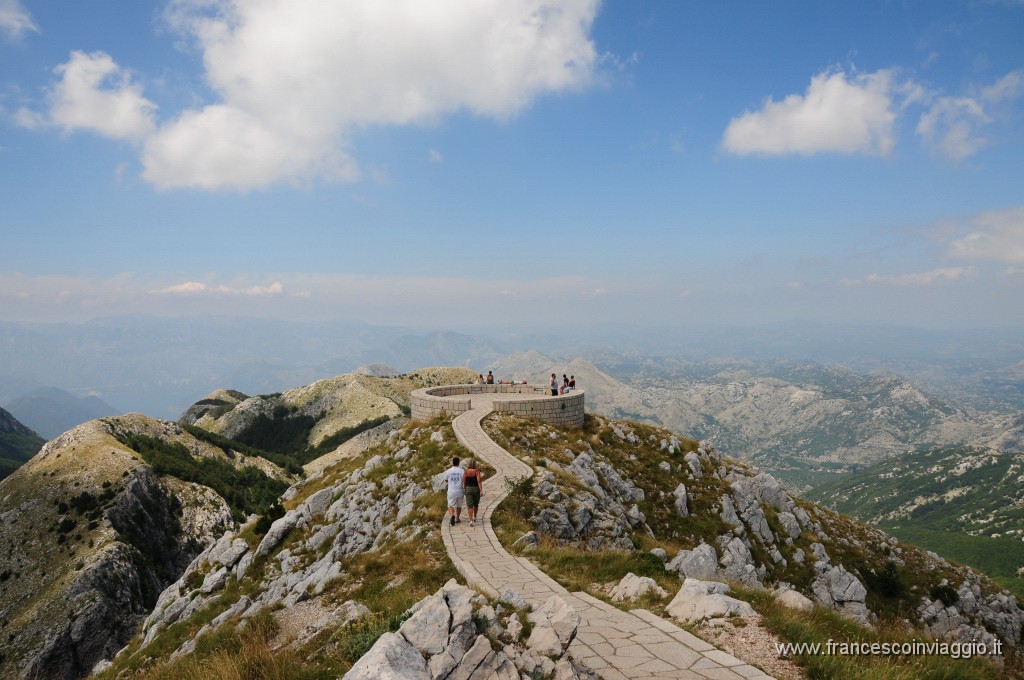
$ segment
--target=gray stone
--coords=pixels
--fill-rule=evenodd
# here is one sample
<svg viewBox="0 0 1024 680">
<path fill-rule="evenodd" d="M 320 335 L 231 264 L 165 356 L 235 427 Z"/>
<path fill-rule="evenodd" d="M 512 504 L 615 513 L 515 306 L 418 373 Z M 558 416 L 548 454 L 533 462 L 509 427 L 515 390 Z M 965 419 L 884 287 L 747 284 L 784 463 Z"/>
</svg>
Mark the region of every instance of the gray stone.
<svg viewBox="0 0 1024 680">
<path fill-rule="evenodd" d="M 758 499 L 745 481 L 736 481 L 731 484 L 731 490 L 736 506 L 737 512 L 752 532 L 759 537 L 766 543 L 774 543 L 774 538 L 766 517 Z"/>
<path fill-rule="evenodd" d="M 800 525 L 795 516 L 789 512 L 779 512 L 778 517 L 779 521 L 787 535 L 794 539 L 799 538 L 801 531 Z"/>
<path fill-rule="evenodd" d="M 388 632 L 381 636 L 369 651 L 343 676 L 345 680 L 432 680 L 427 665 L 419 651 L 398 634 Z"/>
<path fill-rule="evenodd" d="M 705 580 L 717 578 L 720 574 L 718 563 L 718 557 L 714 547 L 705 543 L 703 543 L 694 549 L 681 551 L 665 566 L 666 570 L 676 572 L 682 577 L 688 577 Z"/>
<path fill-rule="evenodd" d="M 525 551 L 535 548 L 538 544 L 539 540 L 535 532 L 531 531 L 528 532 L 512 543 L 512 547 L 520 546 Z"/>
<path fill-rule="evenodd" d="M 725 577 L 752 587 L 761 587 L 751 553 L 740 538 L 724 535 L 718 538 L 719 545 L 723 552 L 722 556 L 719 561 L 722 567 L 722 572 Z"/>
<path fill-rule="evenodd" d="M 415 614 L 401 625 L 399 632 L 409 643 L 422 652 L 433 655 L 441 652 L 447 647 L 452 616 L 444 597 L 440 592 L 428 597 L 426 601 Z"/>
<path fill-rule="evenodd" d="M 735 506 L 730 496 L 726 495 L 720 498 L 722 509 L 720 516 L 722 520 L 734 527 L 737 534 L 742 536 L 745 532 L 745 528 L 736 511 Z"/>
<path fill-rule="evenodd" d="M 680 483 L 672 493 L 676 500 L 674 504 L 677 514 L 681 517 L 687 517 L 689 514 L 687 500 L 687 492 L 684 484 Z"/>
<path fill-rule="evenodd" d="M 841 566 L 829 566 L 819 562 L 816 566 L 816 571 L 819 575 L 812 584 L 812 591 L 816 599 L 825 606 L 832 609 L 845 616 L 863 624 L 869 625 L 869 613 L 865 604 L 866 590 L 860 581 Z"/>
<path fill-rule="evenodd" d="M 669 594 L 650 577 L 641 577 L 630 572 L 610 591 L 609 595 L 613 600 L 634 602 L 646 595 L 652 595 L 658 598 L 665 598 Z"/>
<path fill-rule="evenodd" d="M 799 611 L 809 612 L 813 610 L 813 602 L 807 597 L 795 590 L 788 590 L 777 596 L 776 601 L 782 606 Z"/>
<path fill-rule="evenodd" d="M 703 474 L 703 470 L 699 456 L 695 453 L 691 451 L 684 456 L 684 461 L 688 466 L 693 477 L 697 478 L 701 478 Z"/>
<path fill-rule="evenodd" d="M 290 510 L 282 517 L 272 523 L 270 528 L 261 541 L 255 552 L 256 558 L 268 555 L 280 544 L 286 534 L 292 530 L 297 524 L 302 515 L 296 510 Z"/>
<path fill-rule="evenodd" d="M 738 617 L 754 618 L 756 614 L 751 606 L 747 603 L 727 595 L 731 590 L 727 584 L 687 578 L 676 595 L 666 609 L 667 613 L 674 618 L 684 621 L 697 622 L 715 618 Z"/>
</svg>

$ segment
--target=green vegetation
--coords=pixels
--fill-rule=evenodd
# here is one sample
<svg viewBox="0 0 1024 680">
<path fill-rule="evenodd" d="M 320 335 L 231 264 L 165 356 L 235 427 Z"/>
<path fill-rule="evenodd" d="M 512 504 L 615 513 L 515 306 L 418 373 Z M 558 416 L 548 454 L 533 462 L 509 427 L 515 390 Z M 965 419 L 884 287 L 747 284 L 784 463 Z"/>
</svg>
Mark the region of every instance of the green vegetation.
<svg viewBox="0 0 1024 680">
<path fill-rule="evenodd" d="M 1024 578 L 1017 571 L 1024 562 L 1024 542 L 1018 538 L 978 536 L 974 536 L 947 531 L 940 531 L 923 528 L 902 526 L 904 527 L 880 527 L 903 541 L 937 553 L 955 561 L 977 568 L 993 578 L 999 585 L 1010 590 L 1024 602 Z"/>
<path fill-rule="evenodd" d="M 904 454 L 813 489 L 806 495 L 814 500 L 873 525 L 903 540 L 980 570 L 996 579 L 1001 585 L 1024 597 L 1024 578 L 1016 571 L 1024 561 L 1024 489 L 1017 480 L 1021 472 L 1021 460 L 1019 456 L 970 447 L 958 447 Z"/>
<path fill-rule="evenodd" d="M 252 447 L 241 442 L 218 435 L 193 425 L 183 425 L 184 429 L 195 437 L 221 449 L 227 457 L 232 458 L 236 452 L 252 457 L 261 457 L 277 465 L 291 474 L 298 475 L 303 475 L 301 463 L 291 456 Z"/>
<path fill-rule="evenodd" d="M 302 465 L 330 452 L 356 435 L 385 423 L 390 419 L 386 415 L 368 420 L 353 426 L 341 429 L 328 437 L 316 447 L 308 447 L 308 437 L 319 419 L 308 415 L 295 415 L 295 408 L 281 405 L 275 408 L 271 417 L 261 413 L 253 424 L 235 439 L 226 438 L 193 425 L 184 425 L 185 429 L 195 437 L 220 448 L 230 457 L 233 452 L 265 458 L 293 474 L 302 474 Z"/>
<path fill-rule="evenodd" d="M 228 502 L 237 520 L 241 520 L 249 514 L 263 511 L 276 501 L 288 486 L 286 482 L 268 477 L 265 473 L 253 466 L 236 468 L 226 461 L 210 458 L 192 456 L 183 444 L 168 442 L 148 436 L 128 433 L 117 433 L 118 440 L 141 455 L 157 474 L 174 476 L 185 481 L 205 485 L 212 489 Z"/>
</svg>

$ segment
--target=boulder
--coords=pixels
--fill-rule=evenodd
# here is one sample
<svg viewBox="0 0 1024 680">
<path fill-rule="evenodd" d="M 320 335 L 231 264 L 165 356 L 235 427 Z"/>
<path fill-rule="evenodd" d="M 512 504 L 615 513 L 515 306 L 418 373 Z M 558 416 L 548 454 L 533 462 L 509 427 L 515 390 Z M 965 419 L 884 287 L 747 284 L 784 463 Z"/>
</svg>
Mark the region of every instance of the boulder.
<svg viewBox="0 0 1024 680">
<path fill-rule="evenodd" d="M 799 611 L 809 612 L 813 610 L 813 602 L 808 598 L 796 590 L 788 590 L 777 596 L 776 601 L 782 606 Z"/>
<path fill-rule="evenodd" d="M 866 590 L 862 583 L 852 574 L 846 571 L 844 567 L 827 565 L 820 562 L 816 566 L 817 577 L 812 584 L 812 591 L 817 601 L 824 605 L 853 620 L 865 625 L 869 625 L 869 613 L 865 604 Z"/>
<path fill-rule="evenodd" d="M 368 652 L 360 658 L 344 677 L 345 680 L 433 680 L 426 663 L 418 650 L 399 634 L 389 632 L 383 634 Z"/>
<path fill-rule="evenodd" d="M 613 600 L 634 602 L 649 594 L 659 598 L 667 597 L 668 593 L 649 577 L 641 577 L 629 572 L 608 594 Z"/>
<path fill-rule="evenodd" d="M 681 517 L 687 517 L 689 514 L 687 500 L 687 492 L 684 484 L 680 483 L 673 492 L 675 499 L 674 506 L 678 515 Z"/>
<path fill-rule="evenodd" d="M 703 543 L 694 549 L 681 551 L 669 562 L 665 566 L 666 570 L 676 572 L 682 577 L 688 577 L 705 580 L 717 578 L 720 574 L 717 554 L 713 546 Z"/>
<path fill-rule="evenodd" d="M 751 618 L 757 616 L 752 607 L 747 603 L 727 595 L 731 590 L 727 584 L 687 578 L 678 592 L 666 609 L 667 613 L 674 618 L 684 621 L 697 622 L 715 618 L 736 617 L 746 617 Z"/>
</svg>

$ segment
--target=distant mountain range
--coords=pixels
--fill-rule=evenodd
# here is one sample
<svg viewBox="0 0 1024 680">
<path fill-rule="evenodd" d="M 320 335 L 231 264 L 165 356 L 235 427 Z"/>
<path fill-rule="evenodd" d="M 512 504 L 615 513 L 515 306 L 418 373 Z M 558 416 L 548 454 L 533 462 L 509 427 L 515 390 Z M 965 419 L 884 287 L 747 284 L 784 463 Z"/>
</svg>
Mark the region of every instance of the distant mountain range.
<svg viewBox="0 0 1024 680">
<path fill-rule="evenodd" d="M 6 410 L 0 408 L 0 479 L 4 478 L 30 459 L 37 453 L 45 442 L 43 438 L 24 425 Z"/>
<path fill-rule="evenodd" d="M 1005 451 L 1024 451 L 1024 423 L 1018 414 L 987 413 L 926 393 L 905 380 L 890 376 L 865 376 L 840 367 L 785 361 L 644 362 L 617 369 L 624 380 L 610 375 L 583 358 L 561 363 L 532 350 L 502 358 L 488 367 L 499 378 L 546 383 L 551 373 L 575 375 L 579 387 L 587 392 L 587 408 L 614 417 L 653 422 L 694 437 L 711 439 L 719 449 L 766 467 L 799 490 L 912 449 L 967 444 L 990 446 Z"/>
<path fill-rule="evenodd" d="M 81 423 L 98 418 L 120 414 L 117 409 L 95 396 L 77 397 L 62 389 L 51 387 L 43 387 L 15 399 L 5 405 L 7 410 L 19 420 L 46 439 L 52 439 Z"/>
<path fill-rule="evenodd" d="M 420 330 L 347 321 L 309 322 L 205 316 L 174 318 L 129 316 L 97 319 L 81 324 L 25 324 L 0 321 L 0 405 L 42 385 L 58 386 L 75 394 L 93 394 L 123 409 L 173 419 L 199 396 L 228 384 L 249 394 L 277 392 L 374 363 L 384 363 L 401 372 L 424 366 L 468 366 L 478 371 L 510 354 L 538 348 L 551 357 L 586 357 L 607 373 L 629 384 L 637 371 L 671 374 L 697 364 L 711 365 L 718 360 L 768 362 L 781 358 L 791 362 L 843 365 L 861 374 L 898 374 L 933 395 L 986 410 L 1024 409 L 1024 336 L 1018 328 L 935 331 L 895 327 L 829 326 L 789 321 L 758 327 L 712 327 L 691 324 L 660 328 L 634 327 L 619 323 L 601 327 L 566 326 L 537 332 L 518 323 L 459 330 Z"/>
</svg>

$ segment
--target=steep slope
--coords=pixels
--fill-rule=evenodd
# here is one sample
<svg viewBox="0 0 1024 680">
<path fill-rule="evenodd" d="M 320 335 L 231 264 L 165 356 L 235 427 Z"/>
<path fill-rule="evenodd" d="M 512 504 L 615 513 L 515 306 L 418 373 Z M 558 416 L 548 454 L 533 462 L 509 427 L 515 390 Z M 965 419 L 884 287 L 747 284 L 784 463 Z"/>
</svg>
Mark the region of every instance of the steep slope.
<svg viewBox="0 0 1024 680">
<path fill-rule="evenodd" d="M 25 426 L 4 409 L 0 409 L 0 479 L 6 477 L 37 453 L 43 445 L 45 441 L 29 428 Z"/>
<path fill-rule="evenodd" d="M 1024 578 L 1021 573 L 1024 560 L 1024 454 L 973 447 L 959 447 L 903 454 L 811 490 L 807 497 L 947 556 L 982 569 L 1024 596 Z"/>
<path fill-rule="evenodd" d="M 922 635 L 1020 645 L 1024 615 L 1015 598 L 981 574 L 914 547 L 852 519 L 794 497 L 773 476 L 722 457 L 706 444 L 680 438 L 661 428 L 591 417 L 583 430 L 565 431 L 544 424 L 493 414 L 484 423 L 489 434 L 507 450 L 536 466 L 538 477 L 501 511 L 502 542 L 564 578 L 566 587 L 601 592 L 600 585 L 609 580 L 608 564 L 618 562 L 619 569 L 661 578 L 664 570 L 686 577 L 743 584 L 750 589 L 796 590 L 821 606 L 860 623 L 902 628 L 909 622 Z M 637 551 L 634 558 L 614 557 L 622 551 Z"/>
<path fill-rule="evenodd" d="M 165 586 L 175 580 L 196 554 L 219 533 L 234 526 L 233 513 L 238 517 L 256 511 L 261 492 L 269 492 L 271 501 L 286 487 L 281 471 L 268 462 L 239 455 L 230 458 L 224 450 L 196 439 L 175 424 L 135 414 L 84 423 L 48 443 L 35 457 L 0 483 L 0 613 L 0 625 L 7 635 L 0 662 L 0 677 L 80 678 L 99 660 L 117 650 L 133 635 Z M 219 486 L 220 494 L 209 487 L 190 478 Z"/>
<path fill-rule="evenodd" d="M 119 414 L 116 409 L 95 396 L 77 397 L 62 389 L 51 387 L 43 387 L 15 399 L 7 404 L 7 409 L 21 421 L 47 439 L 51 439 L 79 424 L 95 419 Z"/>
</svg>

